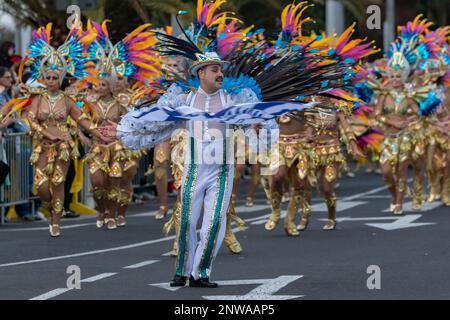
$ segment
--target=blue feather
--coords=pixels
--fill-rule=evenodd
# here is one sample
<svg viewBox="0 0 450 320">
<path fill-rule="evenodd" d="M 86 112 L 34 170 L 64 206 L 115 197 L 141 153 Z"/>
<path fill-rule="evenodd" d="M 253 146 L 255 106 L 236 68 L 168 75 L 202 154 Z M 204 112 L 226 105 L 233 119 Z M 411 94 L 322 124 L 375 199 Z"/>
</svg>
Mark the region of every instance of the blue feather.
<svg viewBox="0 0 450 320">
<path fill-rule="evenodd" d="M 354 85 L 354 91 L 358 98 L 366 103 L 370 103 L 371 99 L 372 100 L 374 93 L 374 91 L 365 83 L 359 83 Z"/>
<path fill-rule="evenodd" d="M 235 78 L 225 77 L 223 83 L 222 88 L 228 92 L 230 94 L 238 94 L 243 88 L 247 88 L 252 90 L 257 96 L 260 100 L 262 98 L 262 94 L 261 89 L 257 83 L 254 79 L 243 74 L 242 74 L 237 78 Z"/>
<path fill-rule="evenodd" d="M 427 98 L 421 101 L 419 105 L 420 107 L 420 113 L 419 111 L 420 116 L 429 116 L 434 113 L 435 113 L 437 109 L 442 103 L 442 102 L 437 96 L 435 92 L 430 92 L 427 97 Z"/>
</svg>

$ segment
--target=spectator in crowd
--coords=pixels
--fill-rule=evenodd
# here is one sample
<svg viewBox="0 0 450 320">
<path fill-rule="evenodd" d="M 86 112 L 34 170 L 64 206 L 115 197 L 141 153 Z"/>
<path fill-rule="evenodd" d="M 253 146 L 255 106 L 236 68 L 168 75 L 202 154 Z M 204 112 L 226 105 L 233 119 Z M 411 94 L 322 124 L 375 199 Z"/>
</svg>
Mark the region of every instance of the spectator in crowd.
<svg viewBox="0 0 450 320">
<path fill-rule="evenodd" d="M 11 90 L 13 83 L 13 76 L 9 68 L 2 66 L 0 66 L 0 107 L 2 107 L 12 98 L 11 95 Z"/>
<path fill-rule="evenodd" d="M 16 93 L 13 72 L 8 68 L 0 66 L 0 108 L 4 106 L 9 100 L 15 97 Z M 9 117 L 6 121 L 0 124 L 0 128 L 2 133 L 26 133 L 29 129 L 25 122 L 15 117 Z M 16 150 L 13 154 L 7 154 L 5 153 L 3 158 L 11 160 L 11 170 L 10 174 L 15 178 L 15 163 L 18 161 L 14 161 L 17 156 L 29 158 L 31 154 L 31 150 L 29 146 L 25 149 L 23 144 L 18 144 L 14 143 L 12 148 L 21 148 L 20 150 Z M 31 207 L 29 203 L 16 205 L 15 208 L 17 215 L 24 220 L 29 221 L 41 220 L 41 218 L 31 212 Z M 6 185 L 13 187 L 13 183 L 18 182 L 13 179 L 13 181 L 7 181 Z M 29 182 L 30 188 L 28 189 L 32 190 L 32 177 Z M 33 176 L 31 170 L 30 177 Z"/>
<path fill-rule="evenodd" d="M 14 56 L 15 50 L 15 45 L 13 42 L 9 41 L 4 41 L 0 46 L 0 66 L 5 67 L 8 69 L 11 68 L 14 63 L 10 57 Z"/>
</svg>

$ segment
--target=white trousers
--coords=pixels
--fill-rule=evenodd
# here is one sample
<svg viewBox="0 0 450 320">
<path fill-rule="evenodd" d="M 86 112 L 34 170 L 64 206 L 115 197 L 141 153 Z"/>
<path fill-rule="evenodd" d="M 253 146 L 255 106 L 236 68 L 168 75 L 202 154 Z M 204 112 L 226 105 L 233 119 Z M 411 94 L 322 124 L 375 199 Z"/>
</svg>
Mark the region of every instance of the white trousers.
<svg viewBox="0 0 450 320">
<path fill-rule="evenodd" d="M 202 278 L 209 278 L 213 262 L 219 250 L 224 238 L 226 227 L 226 217 L 233 187 L 234 165 L 225 163 L 219 164 L 211 164 L 197 163 L 191 160 L 195 153 L 196 145 L 192 138 L 185 158 L 189 159 L 185 162 L 181 192 L 181 215 L 179 245 L 179 251 L 176 263 L 176 275 L 189 277 L 191 274 L 195 279 Z M 198 221 L 203 209 L 203 216 L 199 240 L 196 231 Z M 203 142 L 203 146 L 208 143 Z"/>
</svg>

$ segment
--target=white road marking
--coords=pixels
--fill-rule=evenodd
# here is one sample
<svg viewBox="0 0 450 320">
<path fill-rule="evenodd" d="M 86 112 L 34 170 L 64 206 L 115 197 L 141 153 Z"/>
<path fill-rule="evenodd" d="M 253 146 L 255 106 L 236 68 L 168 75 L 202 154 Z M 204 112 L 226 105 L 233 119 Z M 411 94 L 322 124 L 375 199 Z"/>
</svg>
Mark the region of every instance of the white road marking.
<svg viewBox="0 0 450 320">
<path fill-rule="evenodd" d="M 30 299 L 31 300 L 48 300 L 52 298 L 56 297 L 69 291 L 74 290 L 71 288 L 58 288 L 38 296 Z M 90 283 L 106 278 L 110 277 L 117 274 L 118 273 L 104 273 L 84 279 L 81 280 L 81 282 L 86 283 Z"/>
<path fill-rule="evenodd" d="M 391 196 L 389 195 L 368 195 L 370 196 L 365 196 L 362 198 L 367 199 L 391 199 Z"/>
<path fill-rule="evenodd" d="M 128 266 L 122 268 L 125 269 L 135 269 L 146 266 L 159 262 L 161 260 L 147 260 L 149 261 L 145 261 Z"/>
<path fill-rule="evenodd" d="M 81 282 L 90 283 L 106 278 L 116 275 L 118 273 L 103 273 L 98 275 L 90 277 L 86 279 L 81 280 Z"/>
<path fill-rule="evenodd" d="M 50 228 L 47 226 L 43 227 L 39 227 L 27 228 L 14 228 L 2 230 L 0 230 L 0 232 L 12 232 L 31 231 L 38 231 L 47 230 Z M 84 223 L 82 224 L 75 224 L 71 225 L 61 226 L 61 229 L 69 229 L 81 227 L 86 226 L 95 226 L 95 224 L 91 223 Z"/>
<path fill-rule="evenodd" d="M 303 277 L 303 275 L 298 276 L 281 276 L 277 278 L 266 281 L 261 285 L 244 295 L 216 295 L 204 296 L 202 297 L 208 300 L 289 300 L 304 297 L 304 295 L 276 295 L 274 294 L 292 282 L 297 280 Z"/>
<path fill-rule="evenodd" d="M 378 187 L 374 189 L 365 192 L 342 198 L 343 199 L 338 199 L 338 206 L 340 206 L 341 202 L 351 202 L 352 200 L 356 200 L 360 198 L 363 198 L 367 196 L 372 195 L 385 190 L 387 189 L 386 186 L 382 186 L 384 187 Z M 265 216 L 252 219 L 252 220 L 256 222 L 250 223 L 253 225 L 263 224 L 266 222 L 264 221 L 257 221 L 262 219 L 266 219 L 271 215 L 265 215 Z M 320 204 L 316 204 L 312 206 L 313 211 L 314 213 L 314 206 L 318 206 L 319 205 L 320 206 L 315 208 L 317 209 L 321 209 L 320 205 L 326 206 L 322 203 Z M 287 214 L 283 211 L 282 214 L 281 218 L 283 218 Z M 407 181 L 412 181 L 412 179 L 411 179 Z M 250 219 L 249 219 L 245 221 L 250 221 Z"/>
<path fill-rule="evenodd" d="M 233 280 L 217 281 L 217 282 L 220 286 L 247 285 L 262 284 L 264 283 L 271 280 L 272 279 L 252 279 L 248 280 Z M 182 288 L 183 287 L 170 287 L 170 283 L 168 282 L 163 282 L 165 283 L 160 283 L 150 284 L 148 285 L 164 289 L 173 292 L 178 290 Z"/>
<path fill-rule="evenodd" d="M 303 295 L 275 295 L 275 293 L 289 284 L 303 277 L 303 275 L 299 275 L 295 276 L 281 276 L 274 279 L 259 279 L 237 280 L 216 281 L 221 286 L 255 285 L 260 285 L 245 295 L 231 295 L 203 296 L 203 298 L 210 300 L 288 300 L 303 297 Z M 148 284 L 151 286 L 167 290 L 173 292 L 177 291 L 183 287 L 170 287 L 170 283 L 166 282 L 164 283 L 160 283 Z"/>
<path fill-rule="evenodd" d="M 167 257 L 167 256 L 171 256 L 172 251 L 168 251 L 170 252 L 163 253 L 162 256 Z"/>
<path fill-rule="evenodd" d="M 175 236 L 171 236 L 162 238 L 148 241 L 140 242 L 128 245 L 99 250 L 90 251 L 73 254 L 60 256 L 51 257 L 39 259 L 22 261 L 21 262 L 17 262 L 4 264 L 0 264 L 0 268 L 28 264 L 59 260 L 77 257 L 92 255 L 98 254 L 100 253 L 111 252 L 130 249 L 153 244 L 170 240 L 174 240 Z"/>
<path fill-rule="evenodd" d="M 395 221 L 391 223 L 367 223 L 366 225 L 385 230 L 389 231 L 409 228 L 416 227 L 431 225 L 435 224 L 437 223 L 417 223 L 413 221 L 415 221 L 421 217 L 423 216 L 419 214 L 410 214 L 412 215 L 408 215 L 400 217 Z"/>
<path fill-rule="evenodd" d="M 60 295 L 68 291 L 72 290 L 73 289 L 65 288 L 60 288 L 53 290 L 46 293 L 30 299 L 31 300 L 48 300 L 55 297 Z"/>
<path fill-rule="evenodd" d="M 395 220 L 390 223 L 365 223 L 365 225 L 389 231 L 409 228 L 437 224 L 433 222 L 419 223 L 413 222 L 422 217 L 422 215 L 418 214 L 410 214 L 412 215 L 400 216 L 376 217 L 355 218 L 347 217 L 342 217 L 335 219 L 339 222 L 352 221 L 374 221 L 391 220 Z M 326 219 L 320 219 L 318 220 L 326 221 Z"/>
<path fill-rule="evenodd" d="M 421 210 L 419 211 L 414 211 L 412 207 L 413 206 L 413 202 L 412 201 L 408 201 L 403 204 L 403 211 L 406 212 L 425 212 L 430 211 L 443 205 L 442 204 L 441 202 L 437 202 L 427 203 L 429 202 L 424 203 Z M 385 209 L 381 212 L 390 212 L 389 208 Z"/>
</svg>

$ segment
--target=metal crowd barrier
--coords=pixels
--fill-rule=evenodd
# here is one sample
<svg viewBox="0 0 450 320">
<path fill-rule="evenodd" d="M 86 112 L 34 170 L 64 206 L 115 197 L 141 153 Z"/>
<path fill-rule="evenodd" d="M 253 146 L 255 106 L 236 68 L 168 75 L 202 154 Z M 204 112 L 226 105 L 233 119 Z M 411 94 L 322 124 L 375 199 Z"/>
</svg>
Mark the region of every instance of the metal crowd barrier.
<svg viewBox="0 0 450 320">
<path fill-rule="evenodd" d="M 9 173 L 4 183 L 0 188 L 0 208 L 1 216 L 0 223 L 5 224 L 5 215 L 11 206 L 23 204 L 31 204 L 31 213 L 34 214 L 36 209 L 35 201 L 39 198 L 32 195 L 33 185 L 33 168 L 29 162 L 32 151 L 32 144 L 31 137 L 25 133 L 10 133 L 0 138 L 0 159 L 9 165 Z M 151 154 L 149 153 L 140 158 L 138 170 L 133 180 L 133 186 L 135 190 L 140 190 L 148 188 L 152 185 L 154 180 L 152 176 L 145 175 L 149 167 Z M 86 165 L 84 167 L 84 175 L 83 188 L 80 193 L 80 202 L 91 207 L 94 205 L 92 195 L 89 191 L 90 185 L 89 171 Z"/>
<path fill-rule="evenodd" d="M 32 151 L 32 144 L 31 137 L 25 133 L 10 133 L 0 138 L 0 159 L 9 165 L 9 173 L 0 189 L 0 196 L 1 224 L 5 223 L 5 215 L 8 209 L 12 206 L 23 204 L 31 204 L 31 214 L 35 212 L 35 205 L 34 201 L 38 198 L 32 196 L 33 180 L 33 169 L 29 162 Z"/>
</svg>

